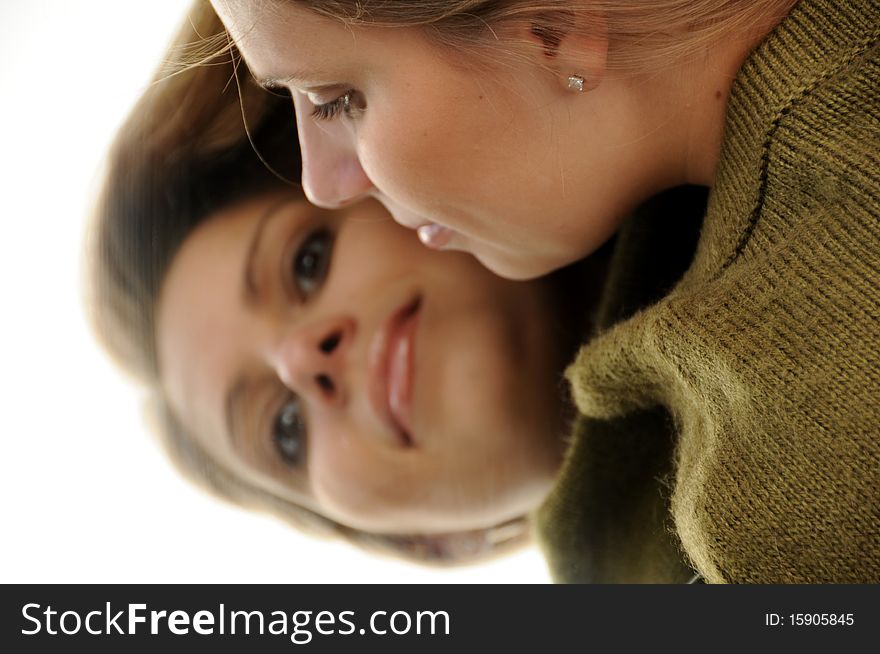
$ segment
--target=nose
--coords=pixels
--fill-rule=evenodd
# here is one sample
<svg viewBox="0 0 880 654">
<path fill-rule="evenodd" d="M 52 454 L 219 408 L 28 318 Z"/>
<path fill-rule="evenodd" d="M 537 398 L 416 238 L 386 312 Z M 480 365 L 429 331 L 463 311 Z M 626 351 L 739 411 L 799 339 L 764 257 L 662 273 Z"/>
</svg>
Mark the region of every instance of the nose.
<svg viewBox="0 0 880 654">
<path fill-rule="evenodd" d="M 356 150 L 354 134 L 338 120 L 325 124 L 318 124 L 311 116 L 308 100 L 294 97 L 302 160 L 302 184 L 306 197 L 311 203 L 323 208 L 334 209 L 348 205 L 367 196 L 373 188 L 373 184 L 363 169 Z"/>
<path fill-rule="evenodd" d="M 292 327 L 282 335 L 272 356 L 272 363 L 280 379 L 291 391 L 313 402 L 327 407 L 342 406 L 347 400 L 349 390 L 346 382 L 348 353 L 355 334 L 355 323 L 350 317 L 339 317 Z"/>
</svg>

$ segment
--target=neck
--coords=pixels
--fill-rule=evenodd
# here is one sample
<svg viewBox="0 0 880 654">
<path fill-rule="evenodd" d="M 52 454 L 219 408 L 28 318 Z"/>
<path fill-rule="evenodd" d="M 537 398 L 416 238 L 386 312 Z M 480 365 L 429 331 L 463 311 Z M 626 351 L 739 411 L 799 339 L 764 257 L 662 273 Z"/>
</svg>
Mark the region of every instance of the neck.
<svg viewBox="0 0 880 654">
<path fill-rule="evenodd" d="M 655 191 L 682 184 L 713 185 L 720 153 L 726 118 L 728 100 L 733 82 L 748 55 L 782 19 L 778 15 L 757 27 L 747 35 L 734 36 L 707 49 L 704 54 L 683 64 L 654 75 L 638 88 L 639 106 L 646 108 L 641 113 L 641 119 L 647 134 L 656 134 L 654 156 Z M 658 111 L 657 107 L 666 107 L 666 112 Z"/>
<path fill-rule="evenodd" d="M 683 108 L 679 127 L 681 172 L 681 183 L 713 186 L 721 148 L 729 97 L 733 81 L 746 58 L 754 47 L 753 43 L 734 42 L 717 49 L 697 65 L 690 67 L 690 79 L 682 79 L 682 85 L 673 91 L 679 92 L 679 105 Z"/>
</svg>

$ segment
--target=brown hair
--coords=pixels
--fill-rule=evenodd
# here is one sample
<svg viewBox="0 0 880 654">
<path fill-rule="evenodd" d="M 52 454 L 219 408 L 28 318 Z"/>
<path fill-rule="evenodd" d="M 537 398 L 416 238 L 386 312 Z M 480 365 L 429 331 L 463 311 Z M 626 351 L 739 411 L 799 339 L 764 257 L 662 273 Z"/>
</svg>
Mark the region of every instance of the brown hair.
<svg viewBox="0 0 880 654">
<path fill-rule="evenodd" d="M 442 44 L 463 52 L 500 40 L 495 28 L 509 21 L 528 20 L 542 33 L 551 37 L 575 30 L 587 35 L 601 23 L 610 43 L 609 68 L 624 71 L 649 69 L 679 61 L 701 51 L 709 44 L 731 35 L 746 34 L 758 26 L 783 18 L 797 0 L 448 0 L 293 0 L 299 4 L 324 16 L 352 25 L 378 24 L 385 26 L 421 27 Z M 583 20 L 572 20 L 580 14 Z"/>
<path fill-rule="evenodd" d="M 505 546 L 522 542 L 526 534 L 523 521 L 515 521 L 490 530 L 438 535 L 374 535 L 351 529 L 247 484 L 213 460 L 179 422 L 164 399 L 156 353 L 154 313 L 164 277 L 179 247 L 198 224 L 243 198 L 284 187 L 286 180 L 299 180 L 300 166 L 292 105 L 288 98 L 265 92 L 248 77 L 236 74 L 240 60 L 207 0 L 198 0 L 170 49 L 168 60 L 122 126 L 109 153 L 102 191 L 95 210 L 89 244 L 90 314 L 96 335 L 116 362 L 149 389 L 148 414 L 170 459 L 185 476 L 218 496 L 248 507 L 267 510 L 309 531 L 338 535 L 358 545 L 425 562 L 459 562 L 478 558 Z"/>
</svg>

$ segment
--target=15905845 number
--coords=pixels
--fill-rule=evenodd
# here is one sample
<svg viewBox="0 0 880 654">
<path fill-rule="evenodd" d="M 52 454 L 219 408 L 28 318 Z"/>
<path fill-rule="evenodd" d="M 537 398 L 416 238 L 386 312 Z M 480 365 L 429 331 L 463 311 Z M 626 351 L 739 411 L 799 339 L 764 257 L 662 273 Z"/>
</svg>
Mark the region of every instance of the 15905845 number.
<svg viewBox="0 0 880 654">
<path fill-rule="evenodd" d="M 797 626 L 852 626 L 854 623 L 854 614 L 850 613 L 792 613 L 790 616 L 790 624 Z"/>
</svg>

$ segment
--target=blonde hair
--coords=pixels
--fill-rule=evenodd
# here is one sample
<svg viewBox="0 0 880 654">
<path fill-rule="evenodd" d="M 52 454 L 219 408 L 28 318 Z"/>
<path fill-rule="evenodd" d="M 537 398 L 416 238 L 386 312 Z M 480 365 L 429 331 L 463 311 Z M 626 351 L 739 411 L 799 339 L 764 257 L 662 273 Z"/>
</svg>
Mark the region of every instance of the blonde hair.
<svg viewBox="0 0 880 654">
<path fill-rule="evenodd" d="M 774 23 L 786 15 L 796 0 L 393 0 L 292 0 L 324 16 L 352 25 L 406 26 L 424 28 L 437 42 L 463 52 L 500 42 L 498 27 L 508 22 L 526 20 L 534 24 L 550 42 L 573 30 L 588 36 L 600 24 L 610 42 L 609 69 L 627 71 L 650 69 L 670 64 L 700 53 L 709 45 L 723 38 L 750 33 L 761 26 Z"/>
<path fill-rule="evenodd" d="M 215 461 L 184 428 L 165 401 L 156 353 L 155 310 L 163 280 L 175 253 L 194 228 L 220 210 L 243 198 L 284 188 L 286 180 L 298 180 L 300 175 L 294 116 L 290 99 L 264 92 L 249 77 L 237 75 L 240 58 L 207 0 L 197 0 L 154 80 L 120 130 L 108 155 L 104 184 L 94 212 L 88 244 L 90 316 L 95 333 L 111 357 L 150 391 L 147 413 L 169 458 L 184 476 L 215 495 L 247 507 L 268 511 L 309 532 L 340 536 L 362 547 L 428 563 L 457 563 L 481 558 L 526 540 L 525 521 L 517 520 L 488 530 L 434 535 L 390 535 L 365 533 L 342 525 L 244 482 Z"/>
</svg>

